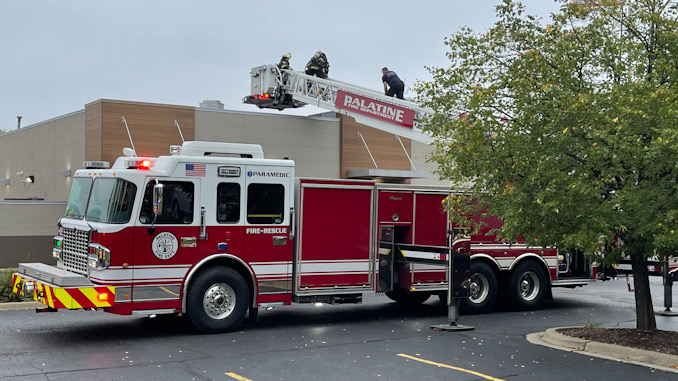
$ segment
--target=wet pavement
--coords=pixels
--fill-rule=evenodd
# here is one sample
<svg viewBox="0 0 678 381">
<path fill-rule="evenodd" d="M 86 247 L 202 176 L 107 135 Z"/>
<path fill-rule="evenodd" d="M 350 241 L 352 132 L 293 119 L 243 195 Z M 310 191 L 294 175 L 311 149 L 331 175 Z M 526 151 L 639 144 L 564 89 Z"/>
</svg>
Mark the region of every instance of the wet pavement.
<svg viewBox="0 0 678 381">
<path fill-rule="evenodd" d="M 403 308 L 381 295 L 366 296 L 361 305 L 297 305 L 260 312 L 260 322 L 247 322 L 237 332 L 215 335 L 196 334 L 178 317 L 156 317 L 117 316 L 99 312 L 71 311 L 37 314 L 32 310 L 0 310 L 0 380 L 253 380 L 442 380 L 591 380 L 605 378 L 677 380 L 676 373 L 646 367 L 530 343 L 525 336 L 555 327 L 595 324 L 605 327 L 635 327 L 633 296 L 623 277 L 609 282 L 598 282 L 583 288 L 554 290 L 554 300 L 546 302 L 539 311 L 521 312 L 498 309 L 486 315 L 461 317 L 459 323 L 474 326 L 473 332 L 437 332 L 429 329 L 430 325 L 446 323 L 446 307 L 434 297 L 418 308 Z M 663 293 L 660 278 L 652 277 L 654 310 L 663 311 Z M 678 331 L 678 317 L 657 316 L 658 328 Z"/>
</svg>

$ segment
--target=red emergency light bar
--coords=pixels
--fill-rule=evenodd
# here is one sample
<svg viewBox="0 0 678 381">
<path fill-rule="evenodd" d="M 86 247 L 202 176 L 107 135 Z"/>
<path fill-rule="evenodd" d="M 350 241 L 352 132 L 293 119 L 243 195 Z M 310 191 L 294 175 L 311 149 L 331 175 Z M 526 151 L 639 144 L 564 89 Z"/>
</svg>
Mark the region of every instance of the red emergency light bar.
<svg viewBox="0 0 678 381">
<path fill-rule="evenodd" d="M 154 162 L 150 159 L 131 159 L 126 162 L 128 168 L 133 169 L 142 169 L 147 170 L 153 167 Z"/>
</svg>

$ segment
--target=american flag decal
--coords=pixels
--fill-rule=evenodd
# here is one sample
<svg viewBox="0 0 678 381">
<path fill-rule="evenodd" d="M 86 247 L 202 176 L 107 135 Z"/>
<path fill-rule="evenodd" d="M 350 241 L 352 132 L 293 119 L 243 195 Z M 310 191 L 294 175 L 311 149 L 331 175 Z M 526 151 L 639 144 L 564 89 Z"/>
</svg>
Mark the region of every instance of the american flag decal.
<svg viewBox="0 0 678 381">
<path fill-rule="evenodd" d="M 204 164 L 191 164 L 187 163 L 186 165 L 185 163 L 185 175 L 188 176 L 192 176 L 205 177 L 206 175 L 206 165 Z"/>
</svg>

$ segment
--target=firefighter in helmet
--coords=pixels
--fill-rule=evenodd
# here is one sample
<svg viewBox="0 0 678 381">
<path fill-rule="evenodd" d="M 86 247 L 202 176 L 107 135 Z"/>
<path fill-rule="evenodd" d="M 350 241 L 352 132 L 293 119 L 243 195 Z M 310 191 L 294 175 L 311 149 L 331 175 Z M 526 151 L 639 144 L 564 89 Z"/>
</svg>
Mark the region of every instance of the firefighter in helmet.
<svg viewBox="0 0 678 381">
<path fill-rule="evenodd" d="M 314 75 L 320 78 L 327 78 L 329 71 L 329 63 L 326 56 L 323 52 L 319 50 L 313 56 L 306 65 L 305 72 L 308 75 Z"/>
<path fill-rule="evenodd" d="M 289 61 L 291 58 L 291 54 L 289 53 L 283 53 L 280 61 L 278 65 L 278 69 L 292 70 Z"/>
</svg>

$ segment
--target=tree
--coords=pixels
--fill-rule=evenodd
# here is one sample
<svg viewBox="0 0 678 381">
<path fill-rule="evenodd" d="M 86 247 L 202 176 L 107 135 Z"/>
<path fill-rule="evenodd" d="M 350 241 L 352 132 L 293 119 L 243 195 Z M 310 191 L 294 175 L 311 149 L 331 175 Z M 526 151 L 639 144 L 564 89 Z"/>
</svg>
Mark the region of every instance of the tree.
<svg viewBox="0 0 678 381">
<path fill-rule="evenodd" d="M 678 29 L 676 4 L 665 0 L 634 0 L 596 4 L 580 0 L 578 5 L 561 0 L 561 10 L 544 22 L 526 13 L 525 7 L 511 0 L 505 0 L 496 8 L 497 22 L 482 35 L 466 27 L 446 40 L 450 68 L 429 67 L 433 80 L 416 84 L 419 102 L 435 111 L 425 128 L 437 138 L 432 159 L 439 164 L 439 175 L 457 184 L 468 184 L 469 196 L 455 197 L 451 203 L 457 223 L 472 223 L 463 216 L 487 212 L 505 219 L 499 235 L 509 240 L 520 237 L 536 245 L 578 249 L 594 260 L 615 263 L 624 255 L 631 257 L 634 279 L 637 329 L 656 330 L 646 262 L 648 257 L 677 252 L 678 239 Z"/>
</svg>

